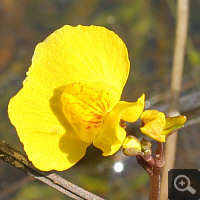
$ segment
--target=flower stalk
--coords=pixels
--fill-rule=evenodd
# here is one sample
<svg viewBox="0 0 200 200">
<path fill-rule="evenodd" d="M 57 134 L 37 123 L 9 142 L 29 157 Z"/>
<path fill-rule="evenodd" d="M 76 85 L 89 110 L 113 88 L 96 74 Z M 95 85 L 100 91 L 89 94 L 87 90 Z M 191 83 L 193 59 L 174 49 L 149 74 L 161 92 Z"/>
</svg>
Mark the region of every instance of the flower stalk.
<svg viewBox="0 0 200 200">
<path fill-rule="evenodd" d="M 159 200 L 160 193 L 160 189 L 161 173 L 163 167 L 165 162 L 164 158 L 163 147 L 163 143 L 159 142 L 157 142 L 157 149 L 154 157 L 151 155 L 140 155 L 136 156 L 138 162 L 144 169 L 149 175 L 150 179 L 150 185 L 149 200 Z"/>
</svg>

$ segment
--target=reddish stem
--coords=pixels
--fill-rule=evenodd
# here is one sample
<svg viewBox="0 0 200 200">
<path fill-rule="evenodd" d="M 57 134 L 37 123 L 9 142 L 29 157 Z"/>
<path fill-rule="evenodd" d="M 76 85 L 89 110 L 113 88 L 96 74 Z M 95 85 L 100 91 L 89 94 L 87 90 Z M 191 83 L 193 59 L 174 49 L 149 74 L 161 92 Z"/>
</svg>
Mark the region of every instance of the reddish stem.
<svg viewBox="0 0 200 200">
<path fill-rule="evenodd" d="M 165 162 L 164 160 L 163 143 L 158 142 L 157 145 L 157 149 L 155 153 L 155 157 L 151 156 L 153 155 L 147 155 L 149 156 L 142 155 L 136 156 L 137 159 L 139 164 L 142 166 L 149 175 L 150 177 L 150 189 L 149 200 L 159 200 L 160 192 L 160 178 L 161 172 Z"/>
<path fill-rule="evenodd" d="M 160 180 L 161 168 L 157 167 L 154 167 L 153 171 L 153 175 L 151 176 L 150 177 L 150 187 L 149 200 L 159 200 L 160 194 Z"/>
</svg>

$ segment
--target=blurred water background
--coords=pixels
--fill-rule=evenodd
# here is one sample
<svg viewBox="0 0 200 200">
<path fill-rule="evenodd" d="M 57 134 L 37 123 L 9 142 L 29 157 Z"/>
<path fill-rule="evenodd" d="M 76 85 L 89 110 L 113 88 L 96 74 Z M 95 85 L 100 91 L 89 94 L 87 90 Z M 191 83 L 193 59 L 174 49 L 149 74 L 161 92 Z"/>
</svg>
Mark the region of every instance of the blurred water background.
<svg viewBox="0 0 200 200">
<path fill-rule="evenodd" d="M 146 92 L 147 99 L 160 99 L 164 100 L 168 98 L 170 86 L 170 77 L 174 44 L 176 12 L 176 1 L 172 0 L 56 0 L 49 1 L 45 0 L 40 1 L 32 0 L 0 0 L 0 139 L 4 140 L 17 149 L 23 151 L 23 147 L 18 138 L 15 129 L 10 123 L 7 114 L 7 107 L 9 100 L 21 87 L 27 70 L 31 63 L 31 59 L 34 49 L 38 42 L 43 41 L 50 33 L 66 24 L 75 25 L 79 24 L 86 25 L 100 25 L 112 30 L 118 34 L 126 44 L 128 48 L 131 65 L 131 71 L 128 82 L 124 90 L 122 98 L 128 101 L 135 101 L 139 95 Z M 87 151 L 87 155 L 76 165 L 67 171 L 57 173 L 68 180 L 78 185 L 107 199 L 122 200 L 130 200 L 134 199 L 141 200 L 148 198 L 148 193 L 149 181 L 148 176 L 138 164 L 134 158 L 127 158 L 120 152 L 111 157 L 102 157 L 100 151 L 92 147 Z M 0 193 L 8 190 L 8 195 L 3 199 L 8 200 L 63 200 L 68 198 L 55 190 L 33 179 L 29 178 L 23 173 L 17 170 L 0 160 Z M 200 83 L 200 18 L 199 14 L 200 0 L 190 0 L 189 30 L 187 44 L 182 92 L 186 93 L 199 87 Z M 199 168 L 200 164 L 199 139 L 199 131 L 200 125 L 195 125 L 180 131 L 177 149 L 176 168 Z"/>
</svg>

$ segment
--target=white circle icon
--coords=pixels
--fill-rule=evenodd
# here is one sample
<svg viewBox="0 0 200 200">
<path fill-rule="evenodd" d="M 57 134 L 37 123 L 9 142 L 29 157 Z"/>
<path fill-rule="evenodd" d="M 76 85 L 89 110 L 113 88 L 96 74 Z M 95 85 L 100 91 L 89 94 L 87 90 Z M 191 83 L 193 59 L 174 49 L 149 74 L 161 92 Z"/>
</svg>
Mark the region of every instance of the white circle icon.
<svg viewBox="0 0 200 200">
<path fill-rule="evenodd" d="M 177 190 L 182 192 L 187 191 L 188 191 L 192 194 L 195 194 L 196 192 L 196 191 L 192 186 L 191 188 L 191 183 L 189 178 L 185 175 L 181 175 L 177 176 L 174 180 L 174 186 Z"/>
</svg>

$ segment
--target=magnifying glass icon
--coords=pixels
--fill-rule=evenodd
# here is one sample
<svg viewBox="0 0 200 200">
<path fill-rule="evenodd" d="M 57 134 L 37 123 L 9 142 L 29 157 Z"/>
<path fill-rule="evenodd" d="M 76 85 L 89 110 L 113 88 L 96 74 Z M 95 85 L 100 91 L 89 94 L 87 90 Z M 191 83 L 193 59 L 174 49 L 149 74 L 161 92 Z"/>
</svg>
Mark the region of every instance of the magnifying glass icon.
<svg viewBox="0 0 200 200">
<path fill-rule="evenodd" d="M 193 194 L 197 193 L 196 192 L 196 191 L 192 186 L 191 188 L 191 183 L 189 178 L 185 175 L 181 175 L 177 176 L 174 180 L 174 186 L 178 191 L 185 192 L 183 191 L 188 191 Z"/>
</svg>

